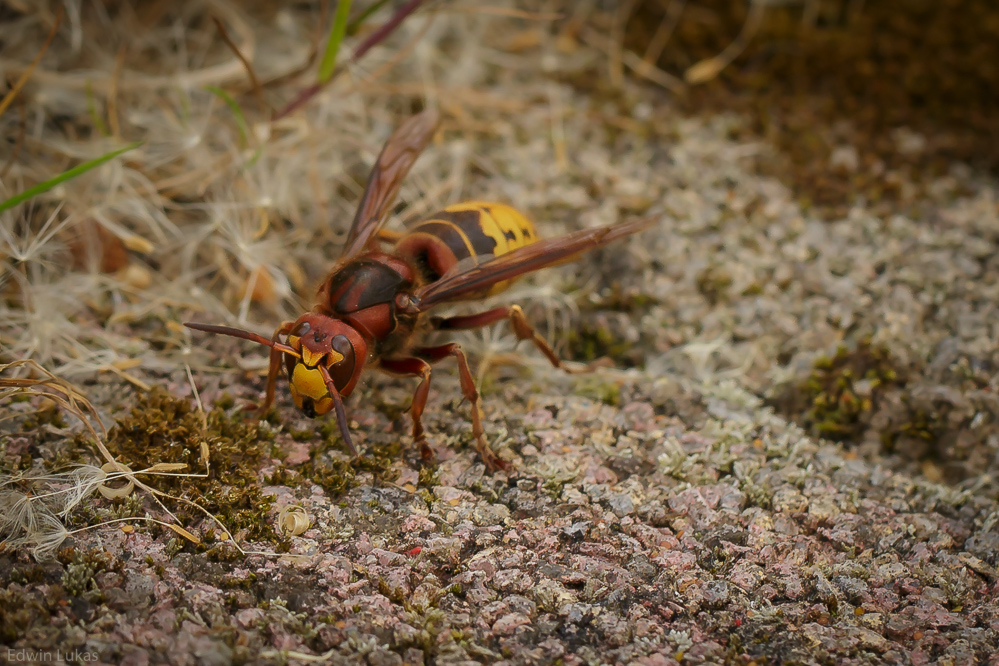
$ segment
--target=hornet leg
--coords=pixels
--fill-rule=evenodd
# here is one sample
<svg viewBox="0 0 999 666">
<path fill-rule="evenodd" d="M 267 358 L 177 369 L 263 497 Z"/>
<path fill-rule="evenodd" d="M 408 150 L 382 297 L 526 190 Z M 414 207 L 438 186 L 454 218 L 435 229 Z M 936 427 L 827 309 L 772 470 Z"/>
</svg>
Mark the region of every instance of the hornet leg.
<svg viewBox="0 0 999 666">
<path fill-rule="evenodd" d="M 274 400 L 277 380 L 283 359 L 283 352 L 272 347 L 270 351 L 268 376 L 264 404 L 258 409 L 261 416 L 271 407 Z M 285 321 L 276 329 L 272 337 L 272 342 L 278 342 L 279 335 L 287 335 L 292 329 L 294 325 L 294 321 Z"/>
<path fill-rule="evenodd" d="M 478 452 L 487 466 L 492 470 L 508 468 L 507 463 L 498 458 L 489 448 L 485 440 L 482 424 L 482 414 L 478 395 L 464 354 L 457 344 L 450 344 L 445 346 L 420 349 L 416 352 L 432 361 L 440 360 L 448 356 L 455 356 L 458 361 L 460 379 L 463 395 L 472 404 L 472 421 L 473 435 L 476 439 Z M 379 364 L 381 369 L 395 374 L 421 376 L 421 382 L 414 393 L 411 414 L 413 421 L 413 439 L 420 447 L 423 458 L 427 460 L 433 457 L 433 453 L 426 441 L 425 433 L 422 423 L 422 417 L 427 401 L 432 373 L 430 363 L 420 358 L 382 359 Z"/>
<path fill-rule="evenodd" d="M 436 330 L 460 330 L 480 328 L 504 319 L 509 319 L 514 332 L 518 340 L 529 340 L 543 353 L 553 366 L 571 374 L 590 372 L 595 368 L 606 365 L 607 361 L 603 359 L 597 359 L 581 369 L 574 369 L 566 366 L 543 337 L 531 326 L 519 305 L 500 307 L 477 314 L 464 316 L 458 316 L 446 318 L 436 317 L 430 321 Z"/>
</svg>

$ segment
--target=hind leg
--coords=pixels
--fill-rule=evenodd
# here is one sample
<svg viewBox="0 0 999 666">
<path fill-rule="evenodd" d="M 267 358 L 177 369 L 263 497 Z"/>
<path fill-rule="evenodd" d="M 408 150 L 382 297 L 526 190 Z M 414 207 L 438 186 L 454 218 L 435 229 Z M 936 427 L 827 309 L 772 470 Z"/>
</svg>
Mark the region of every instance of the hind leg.
<svg viewBox="0 0 999 666">
<path fill-rule="evenodd" d="M 597 359 L 580 369 L 567 367 L 543 337 L 538 333 L 528 321 L 520 305 L 498 307 L 478 314 L 444 318 L 436 317 L 431 320 L 433 327 L 438 330 L 465 330 L 479 328 L 508 318 L 518 340 L 530 340 L 546 357 L 553 366 L 571 374 L 575 374 L 589 372 L 596 368 L 608 365 L 609 359 Z"/>
</svg>

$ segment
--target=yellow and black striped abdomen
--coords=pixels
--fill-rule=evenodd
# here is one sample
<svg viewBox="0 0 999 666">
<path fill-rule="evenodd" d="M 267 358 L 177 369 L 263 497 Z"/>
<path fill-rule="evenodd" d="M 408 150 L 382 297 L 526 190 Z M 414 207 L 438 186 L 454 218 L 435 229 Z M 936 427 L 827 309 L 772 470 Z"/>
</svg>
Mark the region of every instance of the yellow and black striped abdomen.
<svg viewBox="0 0 999 666">
<path fill-rule="evenodd" d="M 490 255 L 498 256 L 538 241 L 535 225 L 515 209 L 503 204 L 483 202 L 466 202 L 447 207 L 410 228 L 396 246 L 396 252 L 416 260 L 428 280 L 437 279 L 457 264 L 472 258 L 485 259 Z M 494 285 L 486 294 L 475 295 L 480 297 L 501 292 L 510 285 L 509 281 Z"/>
</svg>

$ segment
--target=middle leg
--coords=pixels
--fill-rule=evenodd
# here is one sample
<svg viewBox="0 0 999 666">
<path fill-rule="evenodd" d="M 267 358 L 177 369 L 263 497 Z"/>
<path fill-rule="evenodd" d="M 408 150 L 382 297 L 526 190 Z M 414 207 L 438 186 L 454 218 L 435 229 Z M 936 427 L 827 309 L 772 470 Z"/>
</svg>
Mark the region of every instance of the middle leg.
<svg viewBox="0 0 999 666">
<path fill-rule="evenodd" d="M 429 392 L 431 373 L 430 363 L 451 356 L 456 356 L 459 368 L 459 377 L 463 396 L 471 403 L 472 413 L 472 429 L 478 451 L 489 470 L 506 469 L 509 465 L 493 453 L 485 440 L 479 396 L 465 356 L 459 345 L 449 344 L 438 347 L 417 348 L 414 353 L 424 358 L 384 359 L 379 362 L 380 368 L 391 373 L 406 375 L 417 375 L 421 377 L 421 381 L 414 394 L 411 412 L 413 423 L 413 439 L 420 447 L 424 460 L 433 455 L 426 441 L 422 418 Z"/>
</svg>

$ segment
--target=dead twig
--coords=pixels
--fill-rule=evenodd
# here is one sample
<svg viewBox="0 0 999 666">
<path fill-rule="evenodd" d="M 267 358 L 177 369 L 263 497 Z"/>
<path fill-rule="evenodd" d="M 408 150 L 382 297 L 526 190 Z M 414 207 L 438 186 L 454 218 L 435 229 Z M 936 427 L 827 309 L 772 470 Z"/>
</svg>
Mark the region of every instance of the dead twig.
<svg viewBox="0 0 999 666">
<path fill-rule="evenodd" d="M 251 64 L 232 39 L 227 30 L 223 22 L 216 16 L 211 16 L 223 41 L 229 47 L 244 66 L 251 84 L 251 89 L 261 108 L 272 112 L 264 97 L 262 87 Z"/>
<path fill-rule="evenodd" d="M 686 94 L 686 85 L 677 77 L 644 61 L 640 56 L 630 50 L 622 49 L 621 58 L 623 64 L 640 76 L 678 94 Z M 614 47 L 612 41 L 591 27 L 583 25 L 580 30 L 580 37 L 587 43 L 607 53 L 611 52 Z"/>
<path fill-rule="evenodd" d="M 664 17 L 649 43 L 642 60 L 653 66 L 658 60 L 678 24 L 687 4 L 687 0 L 670 0 Z"/>
<path fill-rule="evenodd" d="M 64 14 L 64 8 L 60 6 L 53 25 L 47 38 L 36 57 L 28 67 L 23 72 L 12 88 L 3 99 L 0 103 L 0 115 L 8 108 L 40 62 L 54 40 Z"/>
</svg>

